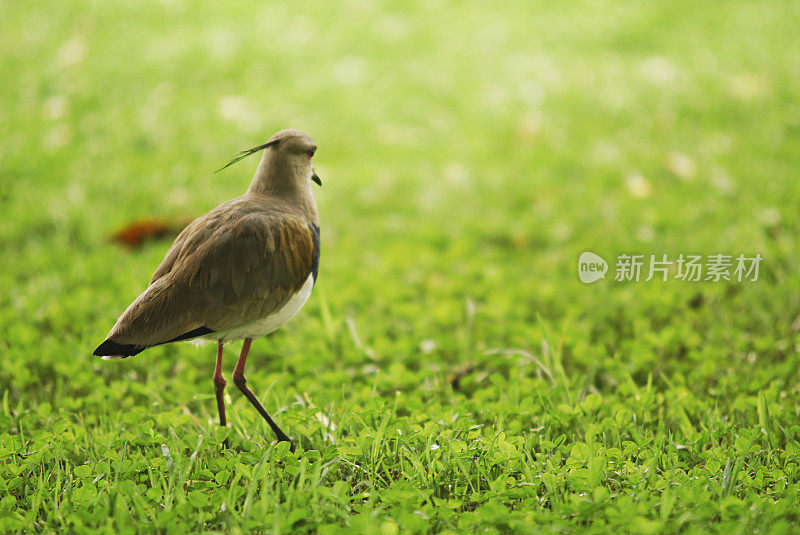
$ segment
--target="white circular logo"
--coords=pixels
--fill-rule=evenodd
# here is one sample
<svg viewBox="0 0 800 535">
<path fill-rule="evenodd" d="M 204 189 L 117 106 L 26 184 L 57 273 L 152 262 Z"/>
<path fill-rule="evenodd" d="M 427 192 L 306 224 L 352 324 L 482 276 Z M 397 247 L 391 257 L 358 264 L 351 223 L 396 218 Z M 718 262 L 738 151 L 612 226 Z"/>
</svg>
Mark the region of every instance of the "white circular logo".
<svg viewBox="0 0 800 535">
<path fill-rule="evenodd" d="M 596 254 L 591 252 L 584 252 L 579 256 L 578 267 L 578 274 L 581 282 L 589 284 L 595 282 L 604 277 L 608 269 L 608 264 L 603 258 Z"/>
</svg>

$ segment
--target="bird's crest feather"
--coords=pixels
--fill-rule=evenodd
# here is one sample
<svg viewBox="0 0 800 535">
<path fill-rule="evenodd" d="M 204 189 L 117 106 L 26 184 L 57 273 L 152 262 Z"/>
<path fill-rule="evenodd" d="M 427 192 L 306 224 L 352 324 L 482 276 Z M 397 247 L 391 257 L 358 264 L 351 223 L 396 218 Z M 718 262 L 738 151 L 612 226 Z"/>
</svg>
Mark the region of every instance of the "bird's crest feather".
<svg viewBox="0 0 800 535">
<path fill-rule="evenodd" d="M 231 161 L 221 168 L 214 172 L 219 172 L 243 159 L 249 156 L 254 153 L 258 152 L 267 148 L 271 146 L 277 145 L 280 141 L 280 139 L 276 139 L 255 147 L 241 151 Z"/>
</svg>

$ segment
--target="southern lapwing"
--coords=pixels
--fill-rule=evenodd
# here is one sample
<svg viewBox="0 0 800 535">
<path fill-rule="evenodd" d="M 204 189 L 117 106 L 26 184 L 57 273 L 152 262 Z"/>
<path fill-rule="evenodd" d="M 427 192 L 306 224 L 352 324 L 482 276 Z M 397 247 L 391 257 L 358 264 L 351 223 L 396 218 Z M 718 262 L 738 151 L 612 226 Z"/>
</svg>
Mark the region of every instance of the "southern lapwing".
<svg viewBox="0 0 800 535">
<path fill-rule="evenodd" d="M 183 340 L 204 339 L 217 341 L 216 364 L 213 375 L 220 425 L 226 426 L 224 399 L 225 379 L 222 374 L 223 344 L 227 342 L 244 339 L 243 346 L 232 376 L 234 382 L 272 428 L 279 441 L 288 441 L 293 451 L 295 445 L 273 420 L 247 385 L 244 370 L 252 339 L 270 334 L 297 314 L 309 297 L 317 277 L 320 251 L 319 222 L 311 181 L 322 185 L 311 164 L 317 146 L 309 134 L 296 130 L 284 130 L 275 134 L 264 144 L 242 152 L 224 168 L 253 153 L 265 151 L 248 191 L 242 196 L 220 205 L 192 222 L 179 234 L 155 273 L 148 287 L 124 312 L 94 354 L 105 359 L 128 358 L 150 347 Z"/>
</svg>

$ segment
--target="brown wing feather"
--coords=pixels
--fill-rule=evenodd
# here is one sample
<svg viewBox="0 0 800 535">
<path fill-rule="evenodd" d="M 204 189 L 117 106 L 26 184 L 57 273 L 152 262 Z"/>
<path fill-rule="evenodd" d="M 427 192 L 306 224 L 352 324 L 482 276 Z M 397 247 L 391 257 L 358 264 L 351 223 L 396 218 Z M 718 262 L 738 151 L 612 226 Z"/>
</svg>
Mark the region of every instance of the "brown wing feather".
<svg viewBox="0 0 800 535">
<path fill-rule="evenodd" d="M 192 234 L 196 228 L 196 224 L 204 218 L 198 218 L 181 231 L 174 241 L 161 263 L 156 270 L 151 280 L 151 284 L 169 272 L 172 268 L 176 260 L 182 249 L 188 235 Z"/>
<path fill-rule="evenodd" d="M 140 345 L 157 345 L 201 326 L 215 331 L 235 327 L 264 317 L 280 309 L 303 284 L 311 273 L 314 255 L 313 237 L 305 217 L 277 203 L 243 197 L 220 206 L 193 222 L 178 236 L 156 272 L 150 286 L 122 315 L 108 337 L 116 342 Z"/>
</svg>

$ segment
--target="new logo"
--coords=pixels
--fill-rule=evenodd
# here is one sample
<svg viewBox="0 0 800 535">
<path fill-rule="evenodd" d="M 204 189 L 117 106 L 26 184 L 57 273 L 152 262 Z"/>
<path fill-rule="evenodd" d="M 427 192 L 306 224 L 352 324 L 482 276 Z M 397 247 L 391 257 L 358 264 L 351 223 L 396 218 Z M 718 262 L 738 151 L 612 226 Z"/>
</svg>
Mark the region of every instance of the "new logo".
<svg viewBox="0 0 800 535">
<path fill-rule="evenodd" d="M 593 283 L 600 279 L 605 277 L 605 275 L 608 270 L 608 264 L 603 258 L 598 255 L 591 252 L 584 252 L 579 256 L 578 267 L 578 274 L 581 282 L 588 284 Z"/>
</svg>

